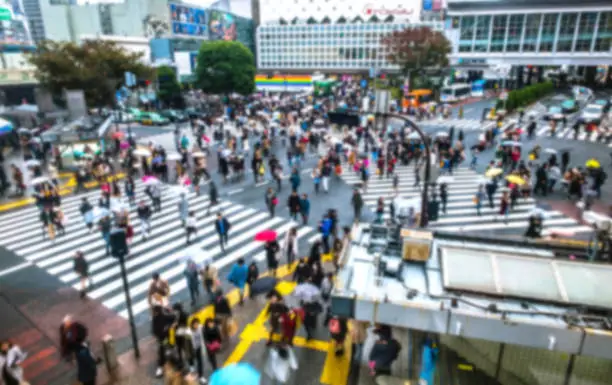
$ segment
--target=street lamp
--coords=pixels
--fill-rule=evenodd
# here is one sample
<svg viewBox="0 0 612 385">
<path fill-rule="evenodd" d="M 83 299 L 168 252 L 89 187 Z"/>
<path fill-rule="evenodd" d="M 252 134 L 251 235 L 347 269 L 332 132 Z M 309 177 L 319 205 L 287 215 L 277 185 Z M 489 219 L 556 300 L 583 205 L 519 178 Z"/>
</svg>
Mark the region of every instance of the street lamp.
<svg viewBox="0 0 612 385">
<path fill-rule="evenodd" d="M 431 173 L 431 155 L 430 146 L 424 133 L 414 122 L 402 115 L 385 112 L 377 112 L 376 117 L 382 117 L 386 122 L 388 118 L 395 118 L 403 121 L 415 131 L 418 133 L 425 147 L 426 162 L 425 166 L 424 185 L 422 193 L 420 227 L 423 228 L 427 227 L 428 221 L 427 208 L 428 210 L 428 193 L 429 181 Z"/>
</svg>

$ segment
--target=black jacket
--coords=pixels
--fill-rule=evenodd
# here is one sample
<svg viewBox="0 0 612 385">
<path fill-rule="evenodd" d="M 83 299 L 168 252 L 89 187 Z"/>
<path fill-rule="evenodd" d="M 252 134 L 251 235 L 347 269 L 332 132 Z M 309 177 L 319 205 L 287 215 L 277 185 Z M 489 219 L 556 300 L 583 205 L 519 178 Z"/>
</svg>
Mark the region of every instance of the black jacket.
<svg viewBox="0 0 612 385">
<path fill-rule="evenodd" d="M 288 199 L 288 203 L 289 211 L 293 213 L 296 213 L 300 211 L 300 199 L 298 195 L 290 195 Z"/>
<path fill-rule="evenodd" d="M 167 338 L 169 330 L 171 326 L 176 320 L 176 316 L 173 314 L 163 310 L 159 313 L 154 315 L 152 321 L 152 333 L 160 342 Z"/>
<path fill-rule="evenodd" d="M 145 220 L 150 218 L 152 214 L 150 207 L 147 205 L 143 205 L 145 206 L 139 206 L 137 209 L 137 213 L 140 220 L 145 219 Z"/>
<path fill-rule="evenodd" d="M 232 312 L 228 301 L 224 296 L 218 296 L 215 300 L 214 306 L 215 314 L 218 315 L 231 316 Z"/>
<path fill-rule="evenodd" d="M 86 383 L 91 382 L 96 380 L 97 374 L 97 364 L 89 348 L 82 345 L 76 350 L 75 354 L 77 367 L 77 380 L 81 383 Z"/>
<path fill-rule="evenodd" d="M 76 273 L 83 277 L 88 275 L 88 264 L 87 260 L 83 257 L 79 257 L 74 259 L 74 261 L 73 268 Z"/>
<path fill-rule="evenodd" d="M 77 350 L 87 338 L 88 334 L 87 328 L 82 324 L 78 322 L 73 322 L 68 328 L 63 324 L 61 325 L 59 330 L 60 336 L 60 344 L 63 356 L 69 356 Z"/>
</svg>

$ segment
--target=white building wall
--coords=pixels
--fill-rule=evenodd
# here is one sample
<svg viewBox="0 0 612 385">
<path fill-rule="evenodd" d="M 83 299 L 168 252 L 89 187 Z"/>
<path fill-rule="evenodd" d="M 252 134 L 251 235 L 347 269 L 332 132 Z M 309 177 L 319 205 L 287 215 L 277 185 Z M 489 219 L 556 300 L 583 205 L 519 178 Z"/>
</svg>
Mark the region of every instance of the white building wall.
<svg viewBox="0 0 612 385">
<path fill-rule="evenodd" d="M 129 52 L 142 53 L 143 55 L 142 61 L 146 64 L 151 64 L 151 52 L 149 43 L 149 39 L 136 36 L 129 37 L 112 35 L 80 35 L 80 41 L 93 40 L 103 40 L 112 41 Z"/>
</svg>

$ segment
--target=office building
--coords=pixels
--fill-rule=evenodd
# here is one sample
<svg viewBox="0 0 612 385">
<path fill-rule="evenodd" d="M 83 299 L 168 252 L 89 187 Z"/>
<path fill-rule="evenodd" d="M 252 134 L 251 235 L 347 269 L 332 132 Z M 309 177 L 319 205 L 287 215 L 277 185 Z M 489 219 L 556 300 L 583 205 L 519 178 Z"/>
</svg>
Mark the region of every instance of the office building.
<svg viewBox="0 0 612 385">
<path fill-rule="evenodd" d="M 608 65 L 612 64 L 612 0 L 563 0 L 551 2 L 544 0 L 506 0 L 502 2 L 490 0 L 469 1 L 463 0 L 448 0 L 448 26 L 453 37 L 453 51 L 450 62 L 456 64 L 475 62 L 492 66 L 500 64 L 515 66 L 587 66 Z"/>
<path fill-rule="evenodd" d="M 399 69 L 387 61 L 385 48 L 381 42 L 382 38 L 392 32 L 401 30 L 412 25 L 425 25 L 442 32 L 444 23 L 440 21 L 411 23 L 407 21 L 401 22 L 374 22 L 364 22 L 325 24 L 308 24 L 304 23 L 292 25 L 271 24 L 261 25 L 257 28 L 257 54 L 258 68 L 263 71 L 286 71 L 311 72 L 315 71 L 332 72 L 367 72 L 371 69 L 390 71 Z"/>
</svg>

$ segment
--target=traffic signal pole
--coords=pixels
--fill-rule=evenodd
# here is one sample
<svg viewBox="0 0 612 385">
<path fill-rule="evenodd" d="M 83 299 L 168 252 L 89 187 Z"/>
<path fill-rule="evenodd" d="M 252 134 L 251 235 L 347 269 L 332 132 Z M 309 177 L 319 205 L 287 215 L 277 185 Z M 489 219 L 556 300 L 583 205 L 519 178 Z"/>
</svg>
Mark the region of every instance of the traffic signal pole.
<svg viewBox="0 0 612 385">
<path fill-rule="evenodd" d="M 138 341 L 137 333 L 134 320 L 132 305 L 127 276 L 125 266 L 125 258 L 120 256 L 119 260 L 124 291 L 126 299 L 126 303 L 128 315 L 128 320 L 130 329 L 133 348 L 135 357 L 140 359 L 140 353 Z"/>
</svg>

